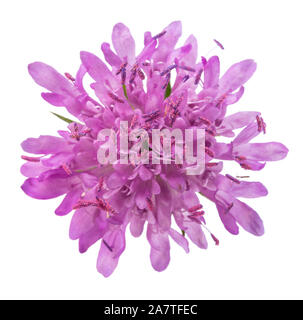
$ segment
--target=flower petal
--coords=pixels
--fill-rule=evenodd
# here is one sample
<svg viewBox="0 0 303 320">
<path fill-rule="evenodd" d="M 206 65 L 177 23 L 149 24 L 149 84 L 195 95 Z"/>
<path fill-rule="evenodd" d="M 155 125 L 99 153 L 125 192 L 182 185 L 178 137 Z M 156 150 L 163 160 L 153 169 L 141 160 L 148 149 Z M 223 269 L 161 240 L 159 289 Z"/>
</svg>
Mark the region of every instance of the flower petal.
<svg viewBox="0 0 303 320">
<path fill-rule="evenodd" d="M 185 251 L 187 254 L 189 251 L 189 245 L 187 239 L 178 232 L 175 230 L 171 228 L 169 232 L 169 234 L 174 241 L 182 247 Z"/>
<path fill-rule="evenodd" d="M 29 138 L 26 140 L 22 142 L 21 146 L 23 150 L 29 153 L 38 154 L 53 154 L 59 152 L 65 152 L 68 147 L 67 143 L 66 142 L 63 138 L 45 135 L 42 135 L 38 137 L 40 138 Z"/>
<path fill-rule="evenodd" d="M 219 81 L 219 86 L 220 94 L 223 94 L 228 92 L 232 92 L 244 84 L 252 76 L 256 69 L 256 64 L 253 60 L 249 59 L 248 59 L 235 64 L 229 68 Z"/>
<path fill-rule="evenodd" d="M 287 156 L 288 150 L 283 144 L 276 142 L 269 142 L 267 143 L 251 143 L 243 145 L 238 146 L 237 145 L 236 150 L 239 154 L 244 155 L 247 159 L 251 160 L 264 161 L 276 161 L 284 159 Z"/>
<path fill-rule="evenodd" d="M 117 266 L 119 258 L 125 248 L 125 230 L 122 230 L 119 226 L 119 228 L 113 230 L 109 230 L 103 237 L 104 241 L 102 241 L 101 246 L 98 257 L 97 264 L 97 270 L 106 277 L 110 276 L 113 272 Z"/>
<path fill-rule="evenodd" d="M 41 86 L 55 93 L 59 94 L 66 95 L 66 93 L 71 93 L 75 91 L 72 85 L 64 76 L 59 73 L 53 68 L 45 63 L 39 62 L 35 62 L 28 65 L 28 70 L 30 74 L 36 83 Z"/>
<path fill-rule="evenodd" d="M 127 28 L 124 24 L 120 23 L 119 23 L 114 26 L 112 34 L 112 40 L 114 48 L 118 55 L 123 61 L 124 57 L 129 62 L 127 63 L 133 64 L 135 61 L 135 42 L 130 32 L 129 28 Z"/>
<path fill-rule="evenodd" d="M 122 60 L 111 50 L 110 45 L 109 43 L 102 43 L 101 48 L 102 51 L 104 55 L 105 60 L 112 66 L 118 68 L 121 66 L 122 62 Z"/>
<path fill-rule="evenodd" d="M 212 56 L 208 61 L 204 69 L 204 87 L 205 89 L 209 88 L 216 87 L 218 86 L 220 71 L 220 62 L 218 57 L 216 56 Z"/>
</svg>

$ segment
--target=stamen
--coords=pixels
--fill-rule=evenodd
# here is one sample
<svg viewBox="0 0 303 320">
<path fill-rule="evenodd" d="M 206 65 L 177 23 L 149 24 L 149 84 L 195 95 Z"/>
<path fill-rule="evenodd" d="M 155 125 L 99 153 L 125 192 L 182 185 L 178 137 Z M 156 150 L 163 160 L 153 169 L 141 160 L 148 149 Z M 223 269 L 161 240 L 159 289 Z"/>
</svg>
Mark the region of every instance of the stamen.
<svg viewBox="0 0 303 320">
<path fill-rule="evenodd" d="M 188 80 L 190 76 L 189 75 L 185 75 L 182 80 L 184 83 Z"/>
<path fill-rule="evenodd" d="M 137 71 L 140 79 L 143 80 L 145 79 L 145 75 L 141 69 L 139 67 Z"/>
<path fill-rule="evenodd" d="M 156 35 L 151 39 L 155 40 L 158 39 L 166 34 L 168 32 L 165 30 L 160 33 Z"/>
<path fill-rule="evenodd" d="M 70 175 L 68 176 L 72 175 L 72 171 L 71 170 L 68 166 L 68 165 L 64 163 L 63 165 L 62 163 L 62 165 L 63 170 L 68 174 L 66 175 Z"/>
<path fill-rule="evenodd" d="M 79 128 L 77 123 L 74 123 L 74 129 L 72 130 L 71 131 L 70 137 L 73 138 L 75 138 L 78 142 L 80 139 L 80 138 L 84 136 L 92 130 L 88 128 L 81 130 L 83 131 L 79 131 Z"/>
<path fill-rule="evenodd" d="M 223 120 L 224 119 L 216 119 L 215 122 L 215 126 L 218 127 L 222 124 Z"/>
<path fill-rule="evenodd" d="M 235 159 L 239 161 L 243 161 L 248 159 L 244 156 L 235 156 Z"/>
<path fill-rule="evenodd" d="M 160 110 L 156 110 L 148 114 L 143 115 L 142 118 L 146 119 L 145 120 L 145 122 L 149 122 L 154 120 L 158 118 L 159 118 L 160 114 Z"/>
<path fill-rule="evenodd" d="M 162 87 L 162 89 L 166 89 L 170 81 L 171 74 L 169 73 L 167 73 L 166 76 L 165 82 Z"/>
<path fill-rule="evenodd" d="M 199 117 L 199 121 L 200 119 L 202 123 L 208 126 L 211 125 L 211 121 L 206 118 L 202 117 Z"/>
<path fill-rule="evenodd" d="M 130 128 L 130 129 L 134 129 L 133 128 L 137 121 L 138 117 L 137 115 L 134 115 L 131 121 Z"/>
<path fill-rule="evenodd" d="M 238 184 L 242 183 L 237 179 L 228 174 L 225 175 L 225 176 L 232 181 Z"/>
<path fill-rule="evenodd" d="M 257 114 L 256 118 L 258 127 L 258 131 L 261 132 L 262 130 L 262 123 L 260 118 Z"/>
<path fill-rule="evenodd" d="M 214 235 L 206 226 L 205 224 L 202 224 L 202 227 L 206 229 L 209 233 L 217 246 L 219 245 L 219 241 Z"/>
<path fill-rule="evenodd" d="M 109 250 L 110 251 L 112 252 L 113 250 L 105 240 L 103 238 L 103 242 L 105 245 Z"/>
<path fill-rule="evenodd" d="M 201 59 L 203 65 L 204 67 L 207 63 L 207 59 L 206 58 L 202 56 Z"/>
<path fill-rule="evenodd" d="M 219 241 L 211 232 L 211 236 L 214 241 L 217 247 L 219 245 Z"/>
<path fill-rule="evenodd" d="M 148 207 L 150 211 L 153 211 L 154 209 L 154 207 L 151 199 L 150 198 L 146 198 L 147 204 Z"/>
<path fill-rule="evenodd" d="M 164 76 L 165 75 L 178 66 L 175 64 L 174 64 L 170 66 L 166 69 L 160 73 L 160 76 Z"/>
<path fill-rule="evenodd" d="M 188 212 L 194 212 L 201 209 L 203 206 L 200 204 L 199 204 L 195 206 L 190 208 L 189 210 L 188 208 Z"/>
<path fill-rule="evenodd" d="M 68 73 L 64 73 L 65 77 L 69 80 L 73 82 L 75 82 L 75 78 Z"/>
<path fill-rule="evenodd" d="M 101 177 L 98 184 L 97 191 L 98 192 L 100 192 L 103 188 L 104 181 L 103 177 Z"/>
<path fill-rule="evenodd" d="M 117 75 L 119 75 L 123 70 L 124 69 L 126 68 L 127 64 L 126 62 L 122 64 L 118 70 L 116 74 Z"/>
<path fill-rule="evenodd" d="M 214 157 L 214 152 L 210 149 L 207 147 L 205 147 L 205 153 L 209 155 L 210 157 Z"/>
<path fill-rule="evenodd" d="M 92 206 L 96 206 L 96 202 L 94 201 L 83 200 L 79 200 L 73 208 L 74 210 L 86 207 Z"/>
<path fill-rule="evenodd" d="M 235 176 L 238 178 L 250 178 L 250 176 Z"/>
<path fill-rule="evenodd" d="M 214 163 L 210 162 L 206 164 L 206 166 L 211 168 L 212 167 L 216 166 L 220 163 Z"/>
<path fill-rule="evenodd" d="M 266 125 L 262 117 L 259 117 L 257 114 L 256 118 L 258 126 L 258 130 L 260 133 L 262 130 L 265 135 L 266 131 Z"/>
<path fill-rule="evenodd" d="M 21 159 L 31 162 L 40 162 L 41 157 L 31 157 L 23 155 L 22 154 Z"/>
<path fill-rule="evenodd" d="M 208 128 L 204 130 L 206 131 L 206 132 L 212 136 L 216 136 L 216 132 L 213 130 Z"/>
<path fill-rule="evenodd" d="M 78 209 L 80 208 L 92 206 L 97 207 L 107 212 L 107 217 L 111 217 L 109 215 L 109 213 L 114 214 L 117 212 L 111 207 L 107 201 L 100 198 L 96 196 L 96 200 L 93 201 L 89 200 L 81 200 L 72 208 L 74 209 Z"/>
<path fill-rule="evenodd" d="M 225 212 L 225 214 L 226 214 L 231 210 L 234 205 L 233 201 L 232 203 L 230 203 Z"/>
<path fill-rule="evenodd" d="M 198 72 L 195 78 L 195 80 L 194 84 L 197 85 L 199 82 L 201 78 L 201 76 L 203 72 L 203 68 L 201 68 Z"/>
<path fill-rule="evenodd" d="M 186 66 L 178 66 L 178 68 L 191 72 L 195 72 L 196 70 L 193 68 Z"/>
<path fill-rule="evenodd" d="M 248 170 L 252 170 L 251 166 L 247 165 L 249 164 L 247 164 L 243 163 L 239 165 L 244 169 Z"/>
<path fill-rule="evenodd" d="M 218 41 L 215 39 L 213 39 L 216 44 L 223 50 L 224 50 L 224 48 L 222 44 Z"/>
<path fill-rule="evenodd" d="M 108 92 L 109 97 L 110 97 L 115 101 L 119 103 L 124 103 L 124 100 L 120 99 L 117 95 L 111 92 Z"/>
</svg>

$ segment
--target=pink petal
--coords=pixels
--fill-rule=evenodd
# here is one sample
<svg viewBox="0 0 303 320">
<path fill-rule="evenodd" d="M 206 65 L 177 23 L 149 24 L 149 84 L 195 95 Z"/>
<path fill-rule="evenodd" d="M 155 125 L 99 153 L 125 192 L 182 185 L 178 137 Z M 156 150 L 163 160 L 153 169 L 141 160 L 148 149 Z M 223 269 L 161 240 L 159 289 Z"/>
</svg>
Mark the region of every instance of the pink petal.
<svg viewBox="0 0 303 320">
<path fill-rule="evenodd" d="M 255 197 L 267 196 L 268 192 L 266 188 L 262 183 L 258 182 L 251 182 L 241 181 L 240 185 L 236 183 L 233 184 L 231 192 L 234 197 L 257 198 Z"/>
<path fill-rule="evenodd" d="M 26 163 L 22 165 L 20 170 L 23 175 L 27 177 L 36 177 L 40 175 L 43 172 L 47 170 L 49 170 L 50 169 L 44 166 L 39 162 L 26 162 Z"/>
<path fill-rule="evenodd" d="M 56 214 L 60 216 L 66 215 L 67 214 L 72 211 L 74 206 L 79 199 L 83 190 L 80 188 L 76 188 L 67 193 L 67 194 L 59 206 L 55 211 Z"/>
<path fill-rule="evenodd" d="M 105 60 L 112 66 L 118 68 L 121 66 L 122 62 L 121 58 L 119 57 L 111 50 L 110 45 L 109 43 L 102 43 L 101 48 L 102 51 L 104 55 Z"/>
<path fill-rule="evenodd" d="M 26 140 L 22 142 L 21 146 L 23 150 L 30 153 L 39 154 L 49 154 L 66 151 L 67 146 L 68 146 L 66 142 L 63 138 L 45 135 L 42 135 L 38 137 L 40 138 L 29 138 Z"/>
<path fill-rule="evenodd" d="M 232 208 L 230 209 L 230 213 L 245 230 L 257 236 L 260 236 L 264 234 L 264 228 L 263 223 L 256 211 L 255 211 L 250 207 L 246 204 L 238 200 L 234 200 L 234 204 Z"/>
<path fill-rule="evenodd" d="M 84 234 L 94 227 L 94 222 L 96 209 L 94 208 L 82 208 L 77 210 L 76 210 L 73 215 L 70 225 L 69 233 L 69 237 L 73 240 L 75 240 L 79 238 L 82 234 Z"/>
<path fill-rule="evenodd" d="M 106 277 L 110 276 L 113 272 L 117 266 L 119 258 L 125 248 L 125 231 L 119 228 L 117 229 L 108 231 L 103 238 L 106 241 L 107 245 L 102 240 L 101 246 L 98 257 L 97 264 L 97 270 Z M 111 250 L 107 247 L 110 246 Z"/>
<path fill-rule="evenodd" d="M 187 254 L 189 251 L 189 245 L 187 239 L 178 232 L 175 230 L 171 228 L 169 232 L 169 234 L 174 241 L 182 247 L 185 251 Z"/>
<path fill-rule="evenodd" d="M 114 26 L 112 34 L 112 40 L 114 48 L 118 55 L 121 59 L 127 58 L 128 63 L 133 64 L 135 61 L 135 42 L 132 36 L 131 35 L 130 31 L 124 24 L 120 23 L 119 23 Z"/>
<path fill-rule="evenodd" d="M 287 155 L 288 154 L 288 150 L 283 144 L 276 142 L 269 142 L 267 143 L 251 143 L 243 145 L 237 146 L 235 150 L 238 153 L 245 156 L 246 157 L 250 160 L 265 161 L 276 161 L 284 159 Z"/>
<path fill-rule="evenodd" d="M 51 176 L 40 182 L 39 178 L 30 178 L 26 180 L 21 187 L 24 192 L 29 196 L 38 199 L 49 199 L 57 197 L 69 191 L 70 185 L 69 180 L 65 177 L 61 177 Z"/>
<path fill-rule="evenodd" d="M 96 81 L 103 84 L 106 80 L 111 81 L 109 82 L 114 81 L 113 75 L 112 74 L 108 68 L 97 56 L 93 54 L 88 52 L 83 51 L 80 53 L 80 57 L 82 62 L 90 76 Z"/>
<path fill-rule="evenodd" d="M 222 222 L 224 225 L 227 231 L 228 231 L 232 234 L 237 235 L 239 232 L 239 227 L 237 226 L 235 218 L 228 212 L 227 214 L 226 209 L 221 206 L 222 205 L 217 204 L 217 209 Z"/>
<path fill-rule="evenodd" d="M 28 70 L 30 74 L 36 83 L 41 86 L 55 93 L 59 94 L 66 95 L 66 93 L 71 93 L 75 91 L 72 85 L 64 76 L 59 73 L 53 68 L 45 63 L 39 62 L 35 62 L 28 65 Z"/>
<path fill-rule="evenodd" d="M 232 92 L 241 86 L 246 82 L 248 81 L 255 71 L 256 69 L 256 63 L 252 60 L 248 59 L 235 64 L 229 68 L 226 72 L 222 77 L 219 82 L 220 93 L 223 94 L 228 92 Z"/>
<path fill-rule="evenodd" d="M 48 93 L 42 93 L 41 95 L 44 100 L 53 105 L 58 107 L 63 106 L 65 106 L 65 102 L 64 104 L 65 97 L 62 95 L 55 93 L 50 93 L 46 92 Z"/>
<path fill-rule="evenodd" d="M 165 270 L 169 264 L 170 260 L 170 251 L 166 249 L 160 250 L 158 250 L 151 248 L 150 254 L 150 258 L 152 266 L 156 271 L 160 272 Z"/>
<path fill-rule="evenodd" d="M 208 61 L 204 69 L 204 87 L 205 89 L 209 88 L 216 87 L 218 86 L 220 71 L 220 62 L 218 57 L 216 56 L 212 56 Z"/>
</svg>

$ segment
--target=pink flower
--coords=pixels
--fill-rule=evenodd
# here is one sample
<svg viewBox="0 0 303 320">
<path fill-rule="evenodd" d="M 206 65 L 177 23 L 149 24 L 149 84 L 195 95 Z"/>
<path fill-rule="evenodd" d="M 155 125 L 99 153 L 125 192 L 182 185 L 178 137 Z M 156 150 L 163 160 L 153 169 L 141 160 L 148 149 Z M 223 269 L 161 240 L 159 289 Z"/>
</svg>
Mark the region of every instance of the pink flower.
<svg viewBox="0 0 303 320">
<path fill-rule="evenodd" d="M 238 198 L 254 198 L 267 195 L 267 189 L 259 182 L 251 182 L 222 173 L 224 161 L 234 160 L 245 170 L 262 170 L 267 161 L 281 160 L 287 155 L 288 149 L 279 142 L 251 143 L 252 139 L 262 132 L 266 133 L 266 125 L 259 112 L 238 112 L 226 117 L 227 108 L 238 101 L 244 93 L 244 85 L 257 69 L 254 60 L 245 60 L 233 65 L 220 78 L 220 62 L 217 56 L 198 59 L 197 42 L 194 36 L 190 36 L 181 47 L 174 48 L 181 34 L 181 22 L 172 23 L 154 37 L 149 31 L 144 34 L 144 49 L 136 55 L 135 42 L 126 26 L 121 23 L 114 26 L 112 35 L 113 51 L 108 43 L 103 43 L 101 47 L 106 63 L 92 53 L 81 51 L 81 64 L 75 78 L 68 73 L 63 76 L 50 66 L 40 62 L 31 63 L 28 69 L 35 82 L 47 90 L 41 97 L 56 107 L 65 107 L 77 120 L 73 121 L 57 115 L 69 123 L 67 129 L 58 131 L 59 136 L 42 136 L 25 140 L 22 144 L 23 150 L 36 156 L 22 156 L 26 162 L 20 170 L 27 178 L 22 186 L 23 192 L 36 199 L 49 199 L 64 195 L 64 199 L 54 212 L 58 215 L 65 215 L 75 209 L 70 226 L 70 239 L 79 240 L 79 252 L 84 252 L 96 242 L 102 239 L 96 268 L 106 277 L 112 274 L 125 247 L 125 232 L 128 225 L 133 236 L 139 237 L 147 224 L 147 238 L 151 246 L 150 257 L 153 268 L 158 271 L 166 269 L 170 260 L 170 240 L 173 240 L 189 253 L 188 239 L 202 249 L 208 248 L 207 237 L 212 238 L 217 246 L 219 241 L 206 226 L 208 211 L 201 203 L 196 193 L 200 193 L 216 204 L 219 215 L 226 229 L 233 234 L 238 234 L 239 226 L 258 237 L 264 233 L 263 223 L 257 213 Z M 186 162 L 178 164 L 176 160 L 177 140 L 173 141 L 172 164 L 165 164 L 163 151 L 152 149 L 151 139 L 153 129 L 168 130 L 205 129 L 205 169 L 198 175 L 187 175 L 186 171 L 191 165 Z M 137 163 L 123 163 L 124 151 L 118 149 L 118 159 L 113 163 L 101 163 L 98 151 L 112 145 L 110 140 L 100 141 L 99 136 L 102 129 L 110 128 L 116 133 L 120 133 L 122 123 L 127 123 L 129 132 L 144 129 L 148 136 L 144 150 L 137 148 L 139 140 L 129 140 L 129 152 L 140 157 Z M 89 96 L 83 85 L 83 78 L 86 73 L 93 79 L 91 86 L 99 101 Z M 144 163 L 143 156 L 151 157 L 155 152 L 161 163 Z M 224 136 L 231 139 L 229 143 L 218 142 L 218 136 Z M 171 225 L 174 219 L 180 231 L 175 230 Z M 236 137 L 234 131 L 238 129 L 243 129 Z M 215 39 L 219 47 L 223 49 L 223 45 Z M 177 76 L 172 84 L 172 73 Z"/>
</svg>

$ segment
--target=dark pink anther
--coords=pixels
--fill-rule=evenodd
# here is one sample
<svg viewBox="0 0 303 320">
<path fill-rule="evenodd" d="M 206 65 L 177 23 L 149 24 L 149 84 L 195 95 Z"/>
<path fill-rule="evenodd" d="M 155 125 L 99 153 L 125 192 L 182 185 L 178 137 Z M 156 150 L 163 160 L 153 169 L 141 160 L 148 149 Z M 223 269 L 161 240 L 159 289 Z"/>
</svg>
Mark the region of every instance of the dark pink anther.
<svg viewBox="0 0 303 320">
<path fill-rule="evenodd" d="M 197 205 L 188 209 L 188 212 L 194 212 L 200 210 L 203 206 L 200 204 Z"/>
<path fill-rule="evenodd" d="M 71 81 L 74 82 L 75 80 L 75 78 L 68 73 L 64 73 L 65 77 Z"/>
<path fill-rule="evenodd" d="M 165 30 L 160 33 L 154 36 L 153 39 L 154 40 L 158 39 L 166 34 L 168 32 Z"/>
<path fill-rule="evenodd" d="M 152 211 L 154 210 L 154 207 L 151 199 L 150 198 L 146 198 L 147 204 L 149 210 Z"/>
<path fill-rule="evenodd" d="M 233 201 L 232 203 L 229 204 L 225 212 L 226 213 L 227 213 L 231 210 L 234 205 Z"/>
<path fill-rule="evenodd" d="M 216 136 L 216 132 L 213 130 L 208 128 L 204 130 L 206 131 L 204 132 L 206 132 L 212 136 Z"/>
<path fill-rule="evenodd" d="M 210 162 L 206 164 L 206 166 L 211 168 L 216 166 L 220 163 Z"/>
<path fill-rule="evenodd" d="M 214 157 L 214 152 L 210 149 L 207 147 L 205 147 L 205 153 L 211 157 Z"/>
<path fill-rule="evenodd" d="M 31 162 L 40 162 L 41 157 L 31 157 L 23 155 L 22 154 L 21 159 Z"/>
<path fill-rule="evenodd" d="M 224 50 L 224 48 L 222 44 L 218 41 L 215 39 L 213 39 L 216 44 L 223 50 Z"/>
<path fill-rule="evenodd" d="M 203 69 L 201 68 L 198 72 L 195 78 L 195 80 L 194 84 L 197 85 L 199 82 L 201 78 L 202 72 L 203 74 Z"/>
<path fill-rule="evenodd" d="M 104 179 L 102 176 L 99 180 L 98 187 L 97 188 L 97 192 L 99 192 L 103 189 Z"/>
<path fill-rule="evenodd" d="M 109 97 L 110 97 L 115 101 L 119 103 L 124 103 L 124 100 L 120 99 L 118 96 L 111 92 L 108 92 Z"/>
<path fill-rule="evenodd" d="M 204 117 L 199 117 L 199 121 L 200 119 L 202 123 L 208 126 L 211 125 L 211 121 L 208 119 Z"/>
<path fill-rule="evenodd" d="M 248 159 L 244 156 L 235 156 L 235 159 L 239 161 L 244 161 Z"/>
<path fill-rule="evenodd" d="M 219 241 L 211 232 L 211 236 L 214 241 L 217 247 L 219 245 Z"/>
<path fill-rule="evenodd" d="M 145 75 L 141 69 L 139 67 L 137 71 L 140 79 L 143 80 L 145 79 Z"/>
<path fill-rule="evenodd" d="M 242 183 L 237 179 L 228 174 L 225 175 L 225 176 L 232 181 L 238 184 Z"/>
<path fill-rule="evenodd" d="M 63 165 L 62 163 L 62 165 L 63 170 L 68 174 L 66 175 L 70 175 L 68 176 L 72 175 L 72 171 L 71 170 L 68 166 L 68 165 L 64 163 Z"/>
<path fill-rule="evenodd" d="M 243 163 L 239 165 L 244 169 L 248 170 L 252 170 L 251 166 L 247 165 L 249 164 L 247 164 Z"/>
<path fill-rule="evenodd" d="M 258 131 L 261 132 L 262 130 L 262 123 L 260 118 L 258 114 L 256 117 L 258 127 Z"/>
<path fill-rule="evenodd" d="M 136 123 L 138 118 L 137 114 L 136 116 L 135 114 L 132 118 L 130 125 L 130 129 L 132 129 Z"/>
</svg>

